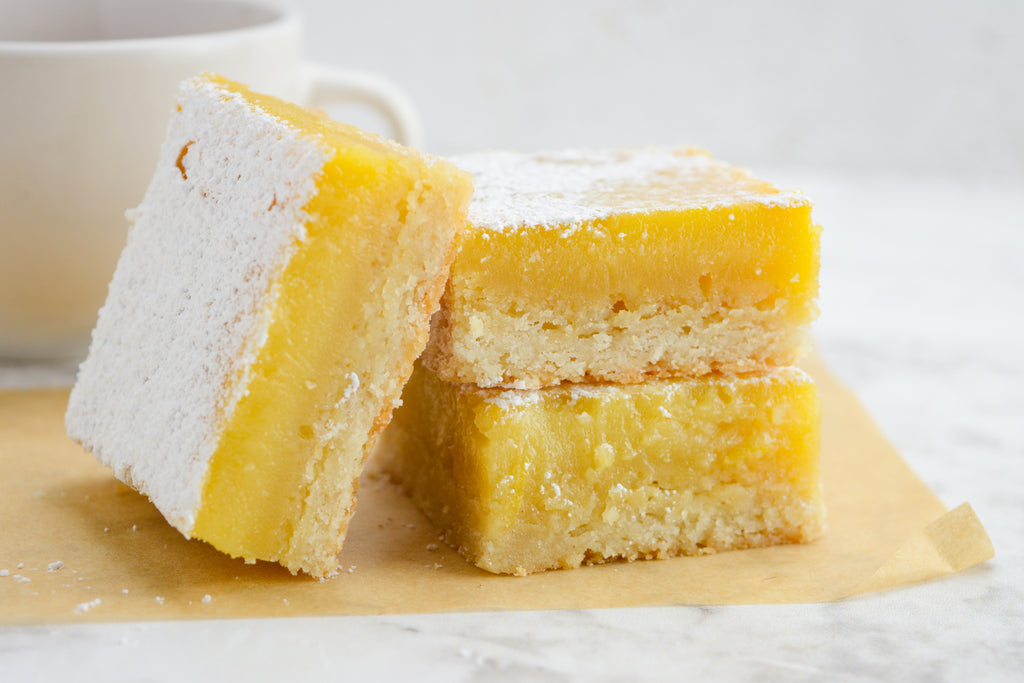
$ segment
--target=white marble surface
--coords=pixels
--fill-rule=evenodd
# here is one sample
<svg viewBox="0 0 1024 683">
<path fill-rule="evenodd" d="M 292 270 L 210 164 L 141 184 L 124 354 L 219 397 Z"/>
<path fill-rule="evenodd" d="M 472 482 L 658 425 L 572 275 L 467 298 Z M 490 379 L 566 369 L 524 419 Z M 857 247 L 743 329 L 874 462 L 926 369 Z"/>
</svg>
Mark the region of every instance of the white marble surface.
<svg viewBox="0 0 1024 683">
<path fill-rule="evenodd" d="M 826 175 L 806 169 L 760 173 L 784 184 L 801 185 L 816 203 L 816 217 L 823 225 L 822 317 L 816 329 L 819 346 L 836 372 L 854 388 L 899 451 L 949 508 L 969 500 L 990 533 L 997 552 L 994 561 L 947 579 L 836 603 L 780 606 L 674 607 L 636 609 L 84 625 L 11 626 L 0 629 L 0 679 L 167 680 L 245 676 L 261 680 L 318 676 L 450 681 L 677 680 L 681 675 L 762 680 L 878 679 L 905 680 L 1018 680 L 1024 670 L 1024 400 L 1023 276 L 1018 262 L 1024 257 L 1024 192 L 1020 184 L 978 185 L 941 179 Z M 71 368 L 8 365 L 0 366 L 0 385 L 36 385 L 67 381 Z"/>
</svg>

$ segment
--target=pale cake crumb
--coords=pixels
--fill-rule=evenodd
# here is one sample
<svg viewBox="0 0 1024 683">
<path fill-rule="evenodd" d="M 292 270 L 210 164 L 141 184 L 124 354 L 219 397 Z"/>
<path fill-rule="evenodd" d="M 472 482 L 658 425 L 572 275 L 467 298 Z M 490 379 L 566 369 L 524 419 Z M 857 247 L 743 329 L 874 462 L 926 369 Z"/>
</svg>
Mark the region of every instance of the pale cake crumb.
<svg viewBox="0 0 1024 683">
<path fill-rule="evenodd" d="M 521 393 L 490 400 L 530 402 L 536 398 L 527 391 L 564 382 L 596 382 L 633 383 L 674 376 L 697 376 L 715 372 L 734 374 L 760 372 L 792 365 L 808 350 L 807 324 L 792 324 L 790 306 L 781 298 L 772 307 L 746 306 L 726 310 L 710 304 L 699 307 L 651 303 L 620 311 L 604 307 L 544 311 L 543 319 L 497 305 L 470 313 L 487 331 L 480 336 L 470 331 L 469 311 L 447 310 L 435 317 L 431 340 L 422 360 L 446 381 L 512 389 Z M 452 306 L 446 293 L 446 306 Z"/>
<path fill-rule="evenodd" d="M 72 611 L 77 614 L 83 614 L 100 605 L 101 603 L 101 598 L 96 598 L 91 601 L 80 603 L 74 607 Z"/>
</svg>

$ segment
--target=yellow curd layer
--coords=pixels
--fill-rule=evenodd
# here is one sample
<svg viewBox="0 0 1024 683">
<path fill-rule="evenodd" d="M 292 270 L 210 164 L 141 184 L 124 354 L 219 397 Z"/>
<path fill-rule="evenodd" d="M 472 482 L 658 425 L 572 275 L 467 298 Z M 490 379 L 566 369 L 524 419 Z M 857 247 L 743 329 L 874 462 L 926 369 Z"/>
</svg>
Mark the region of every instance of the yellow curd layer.
<svg viewBox="0 0 1024 683">
<path fill-rule="evenodd" d="M 559 224 L 491 230 L 472 226 L 465 234 L 451 274 L 452 309 L 488 307 L 488 301 L 519 309 L 592 310 L 596 306 L 634 310 L 654 301 L 673 307 L 711 304 L 731 308 L 755 306 L 765 311 L 773 307 L 778 299 L 787 299 L 786 313 L 793 323 L 807 323 L 816 316 L 819 228 L 812 223 L 809 204 L 788 206 L 739 201 L 734 205 L 643 213 L 621 213 L 587 221 L 581 226 Z"/>
<path fill-rule="evenodd" d="M 821 478 L 819 466 L 819 408 L 814 384 L 802 373 L 788 368 L 766 376 L 662 380 L 634 385 L 564 385 L 531 391 L 489 390 L 443 382 L 423 366 L 417 366 L 386 437 L 385 466 L 409 490 L 414 501 L 470 560 L 491 571 L 517 574 L 611 558 L 692 553 L 812 539 L 822 525 Z"/>
</svg>

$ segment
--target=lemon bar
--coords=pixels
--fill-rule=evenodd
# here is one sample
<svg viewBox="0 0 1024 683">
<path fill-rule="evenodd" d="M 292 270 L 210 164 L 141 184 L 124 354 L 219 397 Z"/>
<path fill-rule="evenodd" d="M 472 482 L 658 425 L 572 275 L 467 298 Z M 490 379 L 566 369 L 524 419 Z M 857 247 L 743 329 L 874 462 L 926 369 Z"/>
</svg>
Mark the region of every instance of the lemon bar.
<svg viewBox="0 0 1024 683">
<path fill-rule="evenodd" d="M 648 377 L 695 376 L 711 372 L 755 372 L 792 363 L 804 349 L 808 325 L 817 315 L 819 228 L 811 221 L 811 204 L 799 191 L 782 191 L 740 169 L 714 160 L 702 152 L 687 148 L 639 148 L 530 154 L 487 152 L 451 158 L 475 176 L 476 192 L 440 311 L 434 321 L 425 361 L 444 381 L 530 389 L 566 381 L 638 382 Z"/>
<path fill-rule="evenodd" d="M 637 384 L 566 384 L 534 390 L 497 389 L 447 383 L 419 363 L 380 445 L 378 465 L 402 485 L 414 502 L 468 560 L 490 572 L 519 575 L 610 560 L 689 555 L 776 544 L 811 541 L 822 531 L 824 514 L 819 459 L 819 408 L 814 383 L 802 371 L 789 367 L 745 377 L 668 378 Z"/>
<path fill-rule="evenodd" d="M 148 496 L 174 527 L 233 556 L 279 562 L 292 571 L 322 577 L 334 571 L 353 508 L 358 476 L 427 340 L 430 316 L 437 308 L 472 191 L 472 178 L 455 167 L 211 74 L 183 83 L 155 174 L 140 206 L 129 215 L 133 224 L 66 411 L 66 430 L 122 480 Z"/>
</svg>

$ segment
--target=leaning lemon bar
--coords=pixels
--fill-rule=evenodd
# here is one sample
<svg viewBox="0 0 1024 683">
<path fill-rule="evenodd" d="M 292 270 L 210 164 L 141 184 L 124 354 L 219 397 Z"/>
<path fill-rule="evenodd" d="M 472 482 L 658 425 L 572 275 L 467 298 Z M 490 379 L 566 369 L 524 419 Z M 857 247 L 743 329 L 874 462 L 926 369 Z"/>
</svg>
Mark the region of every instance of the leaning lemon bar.
<svg viewBox="0 0 1024 683">
<path fill-rule="evenodd" d="M 754 372 L 791 364 L 805 349 L 808 325 L 817 315 L 819 228 L 811 221 L 811 203 L 799 192 L 782 190 L 691 148 L 642 148 L 540 153 L 486 152 L 451 158 L 475 177 L 476 187 L 468 222 L 424 360 L 444 381 L 531 389 L 564 381 L 638 382 L 648 378 L 724 372 Z"/>
<path fill-rule="evenodd" d="M 333 572 L 353 509 L 358 476 L 427 340 L 429 317 L 437 308 L 472 191 L 471 176 L 450 165 L 211 74 L 183 83 L 156 171 L 141 205 L 131 213 L 132 227 L 66 411 L 66 430 L 122 480 L 148 496 L 174 527 L 233 556 L 279 562 L 289 569 L 320 577 Z"/>
<path fill-rule="evenodd" d="M 534 390 L 490 389 L 444 382 L 419 363 L 380 446 L 378 465 L 405 488 L 412 500 L 466 558 L 487 571 L 520 575 L 611 560 L 688 555 L 812 540 L 822 532 L 824 515 L 819 456 L 819 406 L 814 383 L 798 368 L 781 368 L 757 375 L 661 379 L 638 384 L 566 384 Z"/>
</svg>

